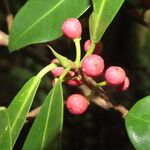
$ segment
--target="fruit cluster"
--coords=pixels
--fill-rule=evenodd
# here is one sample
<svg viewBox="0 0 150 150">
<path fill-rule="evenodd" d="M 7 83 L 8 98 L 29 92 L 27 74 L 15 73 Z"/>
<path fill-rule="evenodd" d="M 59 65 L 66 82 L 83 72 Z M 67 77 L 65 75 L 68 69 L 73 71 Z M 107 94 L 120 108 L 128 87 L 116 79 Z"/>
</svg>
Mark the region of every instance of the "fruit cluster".
<svg viewBox="0 0 150 150">
<path fill-rule="evenodd" d="M 107 85 L 116 86 L 119 91 L 124 91 L 128 89 L 130 82 L 123 68 L 122 68 L 118 66 L 111 66 L 104 71 L 105 67 L 105 64 L 103 59 L 100 55 L 103 49 L 103 47 L 102 43 L 92 43 L 92 41 L 93 40 L 87 40 L 84 45 L 84 49 L 86 53 L 90 50 L 92 46 L 90 45 L 94 45 L 93 51 L 89 55 L 85 55 L 85 57 L 81 60 L 79 59 L 80 55 L 77 55 L 77 60 L 79 60 L 79 66 L 78 68 L 74 62 L 74 66 L 76 67 L 72 67 L 66 74 L 64 80 L 68 85 L 73 86 L 79 86 L 83 84 L 84 82 L 82 76 L 82 74 L 86 76 L 91 78 L 96 77 L 98 77 L 104 73 L 104 75 L 105 81 L 102 83 L 106 83 L 102 86 Z M 85 112 L 88 107 L 89 103 L 89 100 L 82 95 L 78 94 L 74 94 L 70 96 L 69 96 L 65 103 L 67 108 L 69 112 L 75 115 L 79 115 Z M 82 32 L 82 28 L 81 24 L 78 19 L 73 18 L 69 18 L 63 23 L 62 27 L 62 31 L 66 37 L 72 39 L 76 45 L 76 41 L 80 41 Z M 61 76 L 65 71 L 65 68 L 58 59 L 54 58 L 51 62 L 57 64 L 57 67 L 50 72 L 54 75 L 53 86 L 57 80 L 57 78 Z M 101 86 L 102 81 L 101 83 L 97 83 L 97 85 Z M 78 53 L 80 54 L 79 50 L 81 49 L 77 47 L 75 48 L 78 48 Z M 79 73 L 82 72 L 81 74 Z"/>
</svg>

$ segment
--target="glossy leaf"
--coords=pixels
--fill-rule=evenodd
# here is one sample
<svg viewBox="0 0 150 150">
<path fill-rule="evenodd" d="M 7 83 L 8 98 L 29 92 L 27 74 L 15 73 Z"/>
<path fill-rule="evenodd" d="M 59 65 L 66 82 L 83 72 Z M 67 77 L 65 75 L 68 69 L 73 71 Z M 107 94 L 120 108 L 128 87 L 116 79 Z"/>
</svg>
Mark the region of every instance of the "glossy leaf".
<svg viewBox="0 0 150 150">
<path fill-rule="evenodd" d="M 37 0 L 29 0 L 22 8 L 18 13 L 15 18 L 10 35 L 9 44 L 9 48 L 11 52 L 30 44 L 44 42 L 50 41 L 55 39 L 62 35 L 61 26 L 64 21 L 68 18 L 72 17 L 76 18 L 80 16 L 89 8 L 89 0 Z"/>
<path fill-rule="evenodd" d="M 14 145 L 17 138 L 26 119 L 27 114 L 30 108 L 34 98 L 36 92 L 38 87 L 41 80 L 38 76 L 34 76 L 36 77 L 32 77 L 22 88 L 12 101 L 9 107 L 8 108 L 8 114 L 10 121 L 10 129 L 12 136 L 12 145 Z"/>
<path fill-rule="evenodd" d="M 0 107 L 0 149 L 5 150 L 12 150 L 12 141 L 10 131 L 10 124 L 9 119 L 6 108 L 2 107 Z"/>
<path fill-rule="evenodd" d="M 41 108 L 41 110 L 34 123 L 31 129 L 23 147 L 23 150 L 29 150 L 31 147 L 32 145 L 32 150 L 51 150 L 56 150 L 60 149 L 61 140 L 61 136 L 63 120 L 63 95 L 62 86 L 60 82 L 58 81 L 57 83 L 49 93 L 46 98 Z"/>
<path fill-rule="evenodd" d="M 132 107 L 127 116 L 125 120 L 126 128 L 130 139 L 134 146 L 137 150 L 149 150 L 150 148 L 150 96 L 148 96 L 139 101 Z"/>
<path fill-rule="evenodd" d="M 124 1 L 125 0 L 92 0 L 93 4 L 93 8 L 94 10 L 90 17 L 89 22 L 90 32 L 90 36 L 93 42 L 96 43 L 100 40 L 104 33 L 107 28 L 112 21 L 114 17 L 115 17 L 117 13 Z"/>
</svg>

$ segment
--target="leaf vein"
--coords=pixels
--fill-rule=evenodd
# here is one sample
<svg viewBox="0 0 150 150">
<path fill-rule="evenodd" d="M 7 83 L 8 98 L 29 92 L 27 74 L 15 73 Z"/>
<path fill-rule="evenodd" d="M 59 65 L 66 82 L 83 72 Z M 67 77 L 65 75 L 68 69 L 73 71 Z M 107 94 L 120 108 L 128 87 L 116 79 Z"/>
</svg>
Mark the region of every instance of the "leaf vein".
<svg viewBox="0 0 150 150">
<path fill-rule="evenodd" d="M 54 88 L 51 96 L 51 100 L 49 106 L 49 108 L 47 112 L 47 116 L 45 124 L 45 128 L 43 132 L 43 138 L 41 146 L 41 148 L 44 148 L 44 142 L 46 138 L 46 132 L 48 125 L 48 120 L 50 115 L 50 111 L 53 100 L 52 100 L 54 96 L 55 90 L 57 88 Z"/>
<path fill-rule="evenodd" d="M 140 120 L 146 123 L 150 124 L 150 121 L 145 120 L 141 118 L 130 113 L 129 115 L 134 118 L 138 120 Z"/>
<path fill-rule="evenodd" d="M 95 34 L 93 35 L 95 35 L 97 31 L 99 24 L 98 26 L 100 18 L 100 17 L 102 14 L 104 8 L 105 2 L 105 0 L 102 0 L 99 10 L 97 18 L 99 19 L 96 19 L 95 26 L 95 28 L 93 29 L 95 29 L 93 33 Z M 92 14 L 93 16 L 95 12 Z M 95 10 L 94 11 L 96 11 L 96 7 Z"/>
<path fill-rule="evenodd" d="M 26 30 L 22 33 L 14 43 L 14 46 L 17 41 L 18 41 L 28 32 L 37 24 L 48 15 L 50 14 L 48 13 L 50 13 L 56 9 L 64 0 L 62 0 L 56 5 L 54 6 L 56 7 L 52 7 L 54 8 L 50 10 L 42 16 L 36 21 L 34 22 L 36 23 L 34 23 Z"/>
</svg>

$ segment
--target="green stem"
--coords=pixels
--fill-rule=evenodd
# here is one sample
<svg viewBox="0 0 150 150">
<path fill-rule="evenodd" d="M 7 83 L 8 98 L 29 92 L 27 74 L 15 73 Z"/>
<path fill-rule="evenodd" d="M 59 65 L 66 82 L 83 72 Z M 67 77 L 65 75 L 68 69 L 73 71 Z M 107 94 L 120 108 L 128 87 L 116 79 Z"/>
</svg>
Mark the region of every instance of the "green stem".
<svg viewBox="0 0 150 150">
<path fill-rule="evenodd" d="M 107 85 L 107 83 L 108 82 L 104 81 L 99 83 L 96 85 L 102 87 Z"/>
<path fill-rule="evenodd" d="M 81 49 L 80 42 L 81 38 L 77 38 L 73 40 L 75 44 L 76 48 L 76 58 L 75 62 L 77 69 L 80 65 L 81 55 Z"/>
<path fill-rule="evenodd" d="M 90 48 L 86 53 L 82 60 L 86 57 L 92 54 L 94 51 L 96 44 L 92 42 L 90 46 Z"/>
<path fill-rule="evenodd" d="M 59 80 L 62 80 L 62 82 L 64 78 L 70 70 L 71 68 L 71 66 L 68 66 L 63 73 L 59 78 Z"/>
<path fill-rule="evenodd" d="M 48 65 L 40 71 L 37 75 L 38 76 L 41 78 L 47 73 L 51 71 L 53 69 L 57 67 L 57 65 L 55 64 L 50 64 Z"/>
</svg>

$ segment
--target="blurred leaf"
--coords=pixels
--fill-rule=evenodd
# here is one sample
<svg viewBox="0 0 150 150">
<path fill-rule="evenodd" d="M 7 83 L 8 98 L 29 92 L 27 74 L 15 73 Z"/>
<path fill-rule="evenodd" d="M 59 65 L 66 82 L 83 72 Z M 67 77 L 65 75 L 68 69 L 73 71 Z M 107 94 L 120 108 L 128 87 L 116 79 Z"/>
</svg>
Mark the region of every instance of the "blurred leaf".
<svg viewBox="0 0 150 150">
<path fill-rule="evenodd" d="M 13 76 L 13 78 L 22 82 L 26 81 L 34 75 L 34 74 L 35 73 L 30 70 L 26 68 L 24 68 L 20 66 L 21 67 L 17 67 L 13 68 L 10 72 L 12 78 Z M 16 82 L 18 82 L 17 80 Z"/>
<path fill-rule="evenodd" d="M 36 119 L 31 129 L 23 147 L 23 150 L 30 150 L 32 145 L 32 150 L 43 150 L 41 149 L 47 150 L 51 149 L 52 150 L 56 150 L 60 149 L 61 140 L 61 136 L 63 120 L 63 104 L 64 106 L 63 99 L 63 95 L 62 86 L 61 82 L 58 81 L 57 83 L 49 93 L 46 98 L 41 108 L 41 110 Z"/>
<path fill-rule="evenodd" d="M 50 41 L 55 39 L 62 35 L 61 26 L 64 21 L 68 18 L 76 18 L 82 15 L 89 7 L 89 0 L 38 0 L 30 0 L 25 4 L 15 17 L 11 32 L 10 31 L 9 48 L 11 52 L 30 44 Z"/>
<path fill-rule="evenodd" d="M 92 0 L 93 4 L 93 8 L 94 10 L 90 17 L 89 22 L 90 32 L 90 36 L 93 42 L 96 43 L 100 40 L 104 33 L 107 28 L 112 21 L 114 17 L 115 17 L 117 13 L 124 1 L 125 0 Z"/>
<path fill-rule="evenodd" d="M 4 150 L 12 150 L 12 141 L 10 131 L 10 124 L 7 111 L 6 108 L 2 107 L 0 107 L 0 148 Z"/>
<path fill-rule="evenodd" d="M 128 113 L 127 118 L 126 116 L 125 122 L 128 134 L 131 141 L 137 150 L 149 150 L 150 148 L 150 96 L 147 96 L 136 103 L 131 109 Z"/>
<path fill-rule="evenodd" d="M 12 101 L 9 107 L 8 108 L 8 114 L 10 121 L 10 129 L 12 136 L 12 144 L 14 147 L 14 145 L 24 123 L 26 119 L 27 114 L 30 108 L 32 103 L 38 87 L 41 80 L 38 76 L 34 76 L 36 77 L 32 77 L 22 88 Z"/>
</svg>

